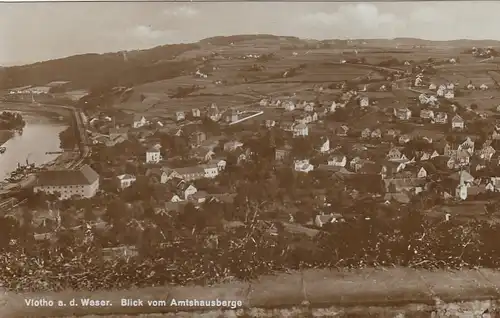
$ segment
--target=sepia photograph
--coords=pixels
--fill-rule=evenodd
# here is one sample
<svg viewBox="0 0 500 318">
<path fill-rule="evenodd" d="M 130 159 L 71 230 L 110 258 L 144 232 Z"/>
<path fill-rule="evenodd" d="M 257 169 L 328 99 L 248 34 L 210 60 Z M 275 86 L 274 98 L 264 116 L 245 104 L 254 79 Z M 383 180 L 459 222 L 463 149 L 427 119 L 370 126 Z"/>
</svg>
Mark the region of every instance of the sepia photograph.
<svg viewBox="0 0 500 318">
<path fill-rule="evenodd" d="M 207 317 L 472 318 L 500 318 L 500 75 L 500 1 L 311 2 L 207 1 L 150 2 L 0 2 L 0 318 L 97 317 Z"/>
</svg>

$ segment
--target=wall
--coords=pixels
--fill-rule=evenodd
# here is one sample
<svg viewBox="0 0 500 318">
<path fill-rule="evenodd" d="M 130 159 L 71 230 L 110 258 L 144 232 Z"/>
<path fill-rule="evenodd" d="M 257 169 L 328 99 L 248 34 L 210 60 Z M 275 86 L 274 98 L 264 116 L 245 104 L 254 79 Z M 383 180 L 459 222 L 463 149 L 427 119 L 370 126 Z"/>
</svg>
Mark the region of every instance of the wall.
<svg viewBox="0 0 500 318">
<path fill-rule="evenodd" d="M 369 269 L 351 271 L 323 270 L 309 270 L 273 276 L 265 276 L 251 282 L 242 282 L 234 281 L 209 287 L 193 286 L 170 286 L 111 292 L 81 292 L 45 293 L 18 295 L 7 293 L 0 300 L 0 314 L 1 318 L 30 317 L 71 317 L 77 315 L 116 315 L 111 317 L 144 314 L 140 317 L 331 317 L 335 316 L 342 317 L 349 313 L 358 313 L 357 317 L 367 317 L 371 314 L 380 317 L 454 317 L 465 318 L 498 316 L 499 301 L 500 271 L 483 269 L 452 272 L 438 271 L 425 271 L 401 268 Z M 222 311 L 218 308 L 182 307 L 167 306 L 161 307 L 120 307 L 120 298 L 142 299 L 145 303 L 149 300 L 167 300 L 168 304 L 172 299 L 229 300 L 242 300 L 243 309 Z M 113 305 L 105 307 L 27 307 L 23 300 L 31 297 L 44 297 L 69 303 L 70 300 L 90 297 L 94 299 L 110 300 Z M 490 314 L 484 314 L 487 309 Z"/>
</svg>

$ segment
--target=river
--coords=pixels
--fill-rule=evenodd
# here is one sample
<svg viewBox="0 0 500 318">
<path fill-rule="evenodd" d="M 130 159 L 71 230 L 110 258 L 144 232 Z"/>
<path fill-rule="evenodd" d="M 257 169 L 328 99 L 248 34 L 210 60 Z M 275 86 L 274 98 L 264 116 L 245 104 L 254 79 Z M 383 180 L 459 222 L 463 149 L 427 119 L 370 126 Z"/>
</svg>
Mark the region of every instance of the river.
<svg viewBox="0 0 500 318">
<path fill-rule="evenodd" d="M 38 165 L 44 164 L 56 159 L 59 154 L 46 154 L 46 152 L 52 152 L 61 151 L 60 146 L 59 133 L 67 127 L 65 123 L 56 122 L 52 119 L 38 115 L 34 113 L 22 113 L 24 119 L 26 124 L 21 135 L 17 134 L 2 145 L 7 148 L 5 153 L 0 154 L 0 181 L 5 179 L 13 171 L 17 168 L 18 163 L 25 164 L 27 159 L 29 163 L 34 163 Z"/>
</svg>

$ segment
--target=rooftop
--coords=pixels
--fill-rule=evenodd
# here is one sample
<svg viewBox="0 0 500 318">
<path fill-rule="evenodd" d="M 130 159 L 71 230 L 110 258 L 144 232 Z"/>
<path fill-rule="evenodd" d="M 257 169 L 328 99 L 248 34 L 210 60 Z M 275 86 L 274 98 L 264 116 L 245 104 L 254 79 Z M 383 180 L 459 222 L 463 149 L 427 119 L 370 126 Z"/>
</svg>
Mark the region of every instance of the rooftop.
<svg viewBox="0 0 500 318">
<path fill-rule="evenodd" d="M 51 82 L 47 84 L 46 85 L 46 86 L 51 87 L 56 87 L 61 86 L 67 84 L 71 83 L 69 82 L 71 81 L 55 81 Z"/>
<path fill-rule="evenodd" d="M 88 165 L 83 165 L 80 169 L 76 170 L 52 170 L 40 172 L 38 175 L 37 186 L 58 186 L 81 185 L 89 185 L 93 183 L 99 179 L 99 175 Z"/>
</svg>

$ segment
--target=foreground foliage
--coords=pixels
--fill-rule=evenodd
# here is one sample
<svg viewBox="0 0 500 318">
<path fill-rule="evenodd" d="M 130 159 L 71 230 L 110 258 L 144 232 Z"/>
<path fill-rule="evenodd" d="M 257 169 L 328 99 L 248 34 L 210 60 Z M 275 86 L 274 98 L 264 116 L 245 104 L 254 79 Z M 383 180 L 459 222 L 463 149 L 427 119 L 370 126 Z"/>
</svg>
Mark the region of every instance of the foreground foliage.
<svg viewBox="0 0 500 318">
<path fill-rule="evenodd" d="M 139 236 L 131 235 L 130 242 L 138 246 L 139 256 L 128 259 L 105 260 L 100 251 L 106 240 L 101 234 L 89 229 L 85 233 L 61 231 L 57 233 L 57 240 L 50 243 L 33 243 L 15 233 L 22 232 L 12 220 L 4 219 L 4 230 L 2 236 L 4 251 L 0 259 L 1 272 L 0 279 L 7 289 L 18 291 L 77 289 L 91 290 L 110 289 L 192 283 L 205 284 L 223 281 L 228 278 L 251 279 L 257 276 L 281 271 L 311 268 L 352 268 L 398 266 L 425 268 L 459 269 L 466 267 L 498 267 L 500 262 L 500 250 L 496 243 L 500 235 L 500 226 L 483 221 L 476 221 L 466 224 L 459 224 L 452 221 L 442 222 L 424 220 L 417 212 L 402 218 L 389 220 L 377 219 L 364 219 L 335 224 L 326 232 L 322 232 L 311 241 L 303 237 L 288 233 L 280 226 L 274 227 L 274 235 L 270 234 L 269 228 L 254 218 L 243 227 L 232 230 L 189 229 L 176 218 L 153 218 L 144 223 Z"/>
</svg>

